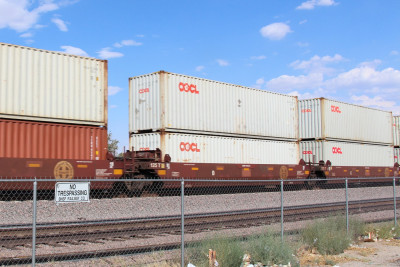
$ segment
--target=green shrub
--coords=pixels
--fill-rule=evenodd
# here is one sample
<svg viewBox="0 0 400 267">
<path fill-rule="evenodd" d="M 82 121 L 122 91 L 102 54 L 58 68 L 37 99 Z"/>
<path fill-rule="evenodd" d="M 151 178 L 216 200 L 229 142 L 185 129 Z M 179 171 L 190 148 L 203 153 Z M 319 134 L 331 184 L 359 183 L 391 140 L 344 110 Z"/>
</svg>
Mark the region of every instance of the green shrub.
<svg viewBox="0 0 400 267">
<path fill-rule="evenodd" d="M 197 244 L 191 245 L 188 249 L 188 260 L 197 267 L 208 267 L 209 265 L 208 257 L 209 249 L 216 250 L 216 258 L 220 266 L 241 266 L 243 255 L 246 253 L 242 247 L 242 243 L 240 240 L 221 236 L 210 239 L 204 240 Z"/>
<path fill-rule="evenodd" d="M 313 223 L 304 229 L 301 233 L 304 243 L 313 248 L 317 249 L 319 253 L 324 254 L 335 255 L 343 252 L 349 246 L 352 241 L 364 232 L 364 224 L 356 220 L 352 220 L 349 224 L 349 232 L 347 235 L 346 226 L 346 218 L 342 217 L 334 217 L 323 220 L 319 220 Z"/>
<path fill-rule="evenodd" d="M 370 232 L 374 232 L 376 236 L 377 237 L 383 239 L 388 239 L 396 237 L 400 237 L 400 227 L 398 224 L 395 228 L 393 225 L 393 223 L 380 223 L 378 224 L 370 225 L 366 231 L 366 233 Z"/>
<path fill-rule="evenodd" d="M 266 233 L 247 239 L 247 251 L 251 256 L 252 262 L 260 262 L 265 265 L 282 264 L 287 264 L 290 262 L 292 266 L 298 266 L 297 260 L 294 255 L 294 249 L 284 242 L 281 242 L 281 237 L 277 235 L 273 235 L 272 233 Z"/>
</svg>

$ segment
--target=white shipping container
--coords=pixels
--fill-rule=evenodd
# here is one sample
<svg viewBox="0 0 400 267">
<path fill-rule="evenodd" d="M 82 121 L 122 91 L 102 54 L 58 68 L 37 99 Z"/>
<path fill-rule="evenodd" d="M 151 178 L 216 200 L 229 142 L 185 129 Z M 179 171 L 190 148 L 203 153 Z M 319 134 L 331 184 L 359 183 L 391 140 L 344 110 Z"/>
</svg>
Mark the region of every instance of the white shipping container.
<svg viewBox="0 0 400 267">
<path fill-rule="evenodd" d="M 400 148 L 394 148 L 394 160 L 395 164 L 396 162 L 400 164 Z"/>
<path fill-rule="evenodd" d="M 229 137 L 200 135 L 177 133 L 145 133 L 143 134 L 133 134 L 130 138 L 130 147 L 137 151 L 142 150 L 153 150 L 159 147 L 164 154 L 170 154 L 172 162 L 220 163 L 257 164 L 299 164 L 299 147 L 298 142 L 278 141 Z"/>
<path fill-rule="evenodd" d="M 13 119 L 58 122 L 103 126 L 107 124 L 107 61 L 32 48 L 8 44 L 0 42 L 0 117 Z"/>
<path fill-rule="evenodd" d="M 299 131 L 300 139 L 315 139 L 338 140 L 351 140 L 359 142 L 383 144 L 393 144 L 392 113 L 388 112 L 356 105 L 341 102 L 322 98 L 315 99 L 299 100 Z"/>
<path fill-rule="evenodd" d="M 393 116 L 393 138 L 394 146 L 396 147 L 400 146 L 400 116 Z"/>
<path fill-rule="evenodd" d="M 317 163 L 321 160 L 325 161 L 330 160 L 333 166 L 374 166 L 393 167 L 393 159 L 394 157 L 393 146 L 387 145 L 380 145 L 344 142 L 320 140 L 315 141 L 300 141 L 300 149 L 301 157 L 307 162 L 313 162 Z"/>
<path fill-rule="evenodd" d="M 155 131 L 159 130 L 192 133 L 208 133 L 214 135 L 225 135 L 255 137 L 269 137 L 273 139 L 298 140 L 298 126 L 297 97 L 289 96 L 246 87 L 161 71 L 154 73 L 131 78 L 129 88 L 130 96 L 129 104 L 130 124 L 130 133 L 137 133 L 150 130 Z"/>
</svg>

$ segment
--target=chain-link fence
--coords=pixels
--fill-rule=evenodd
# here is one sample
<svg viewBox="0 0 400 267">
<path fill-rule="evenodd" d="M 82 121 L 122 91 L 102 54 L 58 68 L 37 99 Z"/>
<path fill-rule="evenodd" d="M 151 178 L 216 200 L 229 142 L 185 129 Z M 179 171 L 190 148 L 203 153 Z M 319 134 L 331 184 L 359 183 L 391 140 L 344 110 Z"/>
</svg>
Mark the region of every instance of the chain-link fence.
<svg viewBox="0 0 400 267">
<path fill-rule="evenodd" d="M 399 193 L 398 178 L 299 180 L 228 180 L 190 179 L 157 180 L 149 179 L 131 180 L 89 179 L 61 180 L 32 178 L 28 179 L 0 179 L 1 196 L 0 205 L 0 265 L 31 264 L 44 265 L 54 263 L 69 266 L 69 260 L 78 260 L 83 265 L 105 265 L 122 266 L 158 262 L 162 258 L 175 261 L 176 265 L 192 263 L 205 255 L 199 255 L 199 244 L 203 243 L 209 246 L 211 259 L 217 245 L 209 240 L 234 240 L 250 240 L 267 232 L 276 233 L 279 240 L 291 238 L 303 228 L 317 219 L 342 216 L 348 230 L 355 218 L 364 222 L 381 222 L 390 221 L 397 225 Z"/>
</svg>

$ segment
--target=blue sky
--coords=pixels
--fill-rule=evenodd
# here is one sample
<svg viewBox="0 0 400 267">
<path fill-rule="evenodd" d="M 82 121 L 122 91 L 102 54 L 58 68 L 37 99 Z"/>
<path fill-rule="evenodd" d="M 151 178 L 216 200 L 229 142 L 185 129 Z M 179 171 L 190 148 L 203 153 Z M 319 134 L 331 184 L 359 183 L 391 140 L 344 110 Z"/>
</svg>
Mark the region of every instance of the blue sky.
<svg viewBox="0 0 400 267">
<path fill-rule="evenodd" d="M 235 0 L 170 1 L 154 0 L 131 1 L 81 0 L 0 0 L 0 42 L 9 43 L 105 59 L 109 61 L 109 129 L 115 138 L 121 142 L 120 147 L 128 146 L 128 78 L 135 76 L 162 70 L 263 89 L 297 96 L 301 99 L 323 97 L 391 111 L 396 115 L 400 114 L 400 1 L 396 0 Z"/>
</svg>

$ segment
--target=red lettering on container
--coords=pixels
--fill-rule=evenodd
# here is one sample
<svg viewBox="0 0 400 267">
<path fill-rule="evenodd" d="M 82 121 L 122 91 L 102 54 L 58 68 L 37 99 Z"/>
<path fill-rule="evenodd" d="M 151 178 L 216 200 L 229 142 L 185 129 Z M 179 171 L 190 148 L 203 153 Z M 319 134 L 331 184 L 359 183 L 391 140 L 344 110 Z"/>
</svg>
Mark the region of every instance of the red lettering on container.
<svg viewBox="0 0 400 267">
<path fill-rule="evenodd" d="M 138 149 L 141 151 L 148 151 L 151 149 L 148 147 L 143 147 Z"/>
<path fill-rule="evenodd" d="M 337 113 L 341 113 L 341 111 L 339 107 L 340 106 L 337 106 L 331 105 L 331 112 Z"/>
<path fill-rule="evenodd" d="M 302 109 L 301 112 L 304 113 L 308 113 L 313 111 L 310 109 Z"/>
<path fill-rule="evenodd" d="M 179 85 L 179 90 L 182 92 L 188 92 L 196 94 L 199 94 L 199 91 L 197 90 L 197 86 L 192 84 L 184 83 L 180 82 Z"/>
<path fill-rule="evenodd" d="M 342 154 L 341 148 L 339 147 L 333 147 L 332 149 L 332 153 L 335 154 Z"/>
<path fill-rule="evenodd" d="M 143 88 L 145 89 L 140 89 L 139 92 L 139 94 L 145 93 L 149 92 L 149 88 Z"/>
<path fill-rule="evenodd" d="M 197 146 L 199 145 L 197 143 L 181 142 L 180 145 L 180 149 L 181 151 L 185 151 L 200 152 L 200 150 Z"/>
<path fill-rule="evenodd" d="M 312 151 L 303 151 L 303 154 L 313 154 Z"/>
</svg>

